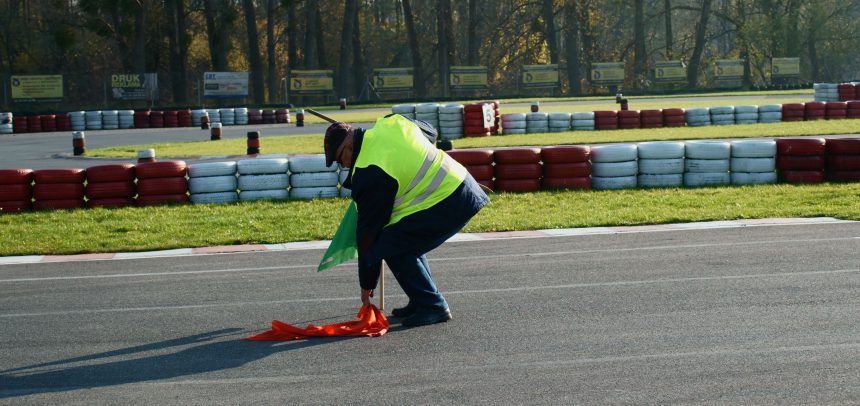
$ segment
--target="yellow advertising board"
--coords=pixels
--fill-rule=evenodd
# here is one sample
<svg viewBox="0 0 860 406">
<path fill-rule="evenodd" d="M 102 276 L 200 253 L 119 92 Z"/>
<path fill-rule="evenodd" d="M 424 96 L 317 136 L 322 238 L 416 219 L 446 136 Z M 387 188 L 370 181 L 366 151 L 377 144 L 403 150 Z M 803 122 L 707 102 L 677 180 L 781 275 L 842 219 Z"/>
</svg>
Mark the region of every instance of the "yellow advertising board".
<svg viewBox="0 0 860 406">
<path fill-rule="evenodd" d="M 373 79 L 374 87 L 379 91 L 411 91 L 414 85 L 413 70 L 412 68 L 381 68 L 373 70 Z"/>
<path fill-rule="evenodd" d="M 527 88 L 534 87 L 557 87 L 559 84 L 559 71 L 558 64 L 549 64 L 545 65 L 523 65 L 522 80 L 523 86 Z"/>
<path fill-rule="evenodd" d="M 591 71 L 591 80 L 593 84 L 602 85 L 612 85 L 623 84 L 625 76 L 624 63 L 620 62 L 610 62 L 608 63 L 593 63 Z"/>
<path fill-rule="evenodd" d="M 485 66 L 452 66 L 450 70 L 449 79 L 450 88 L 455 90 L 466 89 L 482 89 L 487 87 L 488 83 L 488 68 Z"/>
<path fill-rule="evenodd" d="M 727 81 L 740 80 L 743 78 L 744 70 L 743 60 L 738 59 L 736 60 L 717 60 L 715 63 L 715 76 L 717 80 L 729 80 Z"/>
<path fill-rule="evenodd" d="M 799 77 L 800 73 L 800 58 L 772 58 L 772 77 Z"/>
<path fill-rule="evenodd" d="M 63 98 L 63 75 L 13 75 L 11 78 L 11 95 L 14 102 L 44 102 L 61 101 Z"/>
<path fill-rule="evenodd" d="M 687 70 L 681 61 L 658 61 L 655 63 L 654 74 L 654 81 L 657 83 L 681 83 L 686 82 Z"/>
<path fill-rule="evenodd" d="M 334 75 L 332 70 L 296 70 L 290 72 L 290 92 L 297 94 L 303 94 L 324 93 L 333 91 L 333 77 Z"/>
</svg>

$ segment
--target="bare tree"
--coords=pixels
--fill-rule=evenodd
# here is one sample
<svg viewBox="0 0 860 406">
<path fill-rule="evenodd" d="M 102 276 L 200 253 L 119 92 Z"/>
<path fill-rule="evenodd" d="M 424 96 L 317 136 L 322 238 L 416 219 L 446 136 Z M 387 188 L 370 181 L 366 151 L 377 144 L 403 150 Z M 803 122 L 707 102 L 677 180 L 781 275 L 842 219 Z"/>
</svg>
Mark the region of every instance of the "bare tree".
<svg viewBox="0 0 860 406">
<path fill-rule="evenodd" d="M 565 42 L 568 84 L 569 82 L 568 94 L 575 95 L 582 93 L 581 82 L 581 71 L 579 49 L 579 25 L 577 5 L 578 0 L 568 0 L 565 5 L 565 13 L 566 31 Z"/>
<path fill-rule="evenodd" d="M 355 22 L 358 9 L 358 0 L 344 0 L 344 15 L 341 36 L 341 40 L 340 53 L 337 78 L 338 82 L 337 90 L 341 97 L 347 97 L 352 96 L 352 91 L 354 87 L 350 61 L 353 55 L 352 51 L 354 31 L 357 28 Z"/>
<path fill-rule="evenodd" d="M 277 72 L 276 56 L 275 21 L 275 15 L 277 8 L 277 0 L 267 0 L 266 9 L 266 24 L 267 46 L 267 68 L 268 74 L 267 76 L 268 98 L 269 103 L 274 103 L 279 92 L 279 84 Z"/>
<path fill-rule="evenodd" d="M 641 80 L 644 79 L 647 60 L 645 41 L 644 12 L 644 0 L 634 0 L 634 69 L 633 71 L 636 88 L 640 87 L 642 84 Z"/>
<path fill-rule="evenodd" d="M 693 52 L 688 63 L 687 77 L 688 87 L 693 88 L 697 87 L 699 69 L 705 44 L 705 38 L 711 6 L 711 0 L 702 0 L 701 14 L 696 28 L 695 43 Z"/>
<path fill-rule="evenodd" d="M 478 0 L 469 0 L 468 5 L 469 9 L 467 31 L 467 42 L 468 46 L 467 53 L 467 63 L 474 66 L 479 64 L 479 54 L 480 38 L 478 34 L 478 27 L 480 23 L 480 16 L 478 12 Z"/>
<path fill-rule="evenodd" d="M 448 78 L 451 64 L 454 63 L 453 22 L 451 4 L 451 0 L 437 0 L 437 43 L 439 74 L 439 78 L 444 97 L 448 97 Z"/>
<path fill-rule="evenodd" d="M 549 50 L 551 63 L 556 64 L 558 63 L 558 46 L 556 38 L 556 30 L 554 18 L 553 0 L 543 0 L 542 9 L 544 24 L 544 34 Z"/>
<path fill-rule="evenodd" d="M 417 34 L 410 0 L 402 0 L 404 18 L 412 61 L 414 82 L 413 84 L 416 96 L 420 99 L 426 97 L 426 86 L 423 63 L 418 42 Z"/>
<path fill-rule="evenodd" d="M 259 46 L 259 40 L 256 23 L 255 0 L 243 0 L 245 18 L 248 41 L 248 56 L 251 68 L 251 78 L 254 103 L 261 104 L 265 103 L 264 77 L 263 66 Z"/>
</svg>

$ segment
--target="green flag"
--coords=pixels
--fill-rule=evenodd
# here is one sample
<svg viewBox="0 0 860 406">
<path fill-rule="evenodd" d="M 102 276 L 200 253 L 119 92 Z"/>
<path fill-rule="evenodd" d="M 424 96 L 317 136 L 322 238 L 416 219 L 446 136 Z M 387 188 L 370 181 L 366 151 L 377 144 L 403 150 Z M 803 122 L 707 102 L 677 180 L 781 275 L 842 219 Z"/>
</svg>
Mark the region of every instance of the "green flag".
<svg viewBox="0 0 860 406">
<path fill-rule="evenodd" d="M 349 206 L 331 242 L 318 267 L 318 272 L 327 269 L 357 257 L 358 255 L 356 239 L 357 217 L 357 208 L 353 200 Z"/>
</svg>

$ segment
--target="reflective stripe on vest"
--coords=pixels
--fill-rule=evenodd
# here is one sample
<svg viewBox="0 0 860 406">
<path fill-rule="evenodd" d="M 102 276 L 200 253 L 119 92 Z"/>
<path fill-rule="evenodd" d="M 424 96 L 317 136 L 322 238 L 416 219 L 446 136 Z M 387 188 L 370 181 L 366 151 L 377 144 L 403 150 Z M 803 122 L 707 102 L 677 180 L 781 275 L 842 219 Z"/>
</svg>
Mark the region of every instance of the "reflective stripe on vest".
<svg viewBox="0 0 860 406">
<path fill-rule="evenodd" d="M 396 223 L 403 217 L 431 207 L 451 194 L 461 184 L 467 173 L 465 168 L 431 144 L 420 132 L 419 127 L 399 114 L 379 119 L 373 127 L 365 132 L 360 150 L 354 166 L 358 168 L 377 166 L 397 181 L 398 185 L 389 225 Z"/>
</svg>

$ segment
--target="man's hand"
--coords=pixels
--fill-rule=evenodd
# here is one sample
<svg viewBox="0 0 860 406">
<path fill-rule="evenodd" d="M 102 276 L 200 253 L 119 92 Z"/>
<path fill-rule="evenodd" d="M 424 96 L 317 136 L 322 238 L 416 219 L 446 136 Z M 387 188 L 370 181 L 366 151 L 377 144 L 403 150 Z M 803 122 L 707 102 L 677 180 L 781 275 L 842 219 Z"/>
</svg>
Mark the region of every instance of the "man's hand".
<svg viewBox="0 0 860 406">
<path fill-rule="evenodd" d="M 367 306 L 371 304 L 370 301 L 370 297 L 371 299 L 374 295 L 374 290 L 372 289 L 362 289 L 361 296 L 361 300 L 363 305 Z"/>
</svg>

